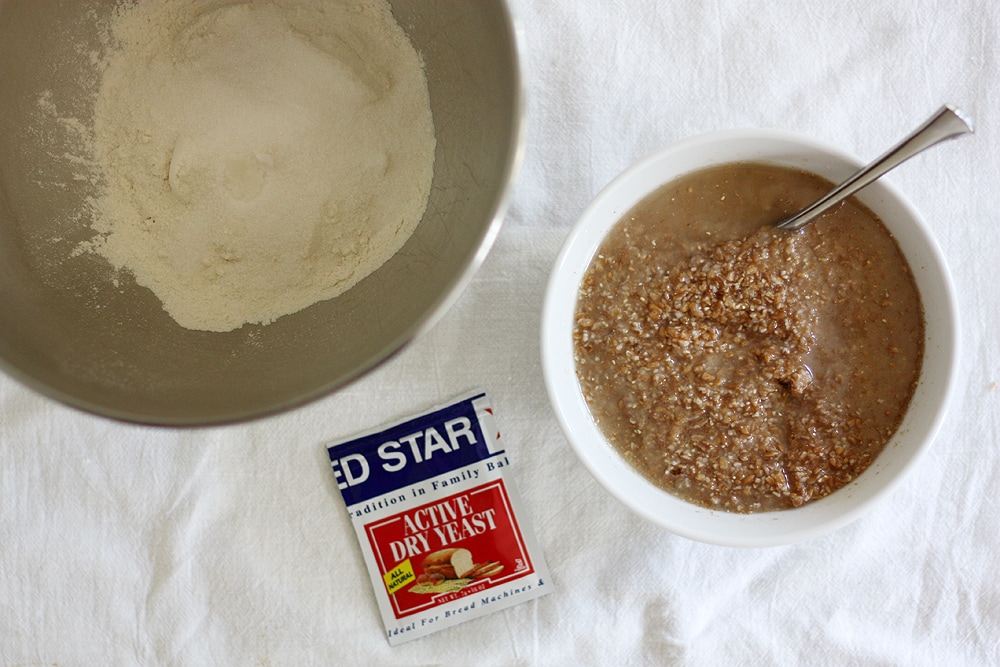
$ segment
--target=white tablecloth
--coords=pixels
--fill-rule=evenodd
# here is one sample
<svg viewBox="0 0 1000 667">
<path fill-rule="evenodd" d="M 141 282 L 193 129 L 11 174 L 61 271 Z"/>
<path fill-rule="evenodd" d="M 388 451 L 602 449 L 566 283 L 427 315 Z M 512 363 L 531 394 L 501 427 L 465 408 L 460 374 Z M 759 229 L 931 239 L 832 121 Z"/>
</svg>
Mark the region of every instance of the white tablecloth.
<svg viewBox="0 0 1000 667">
<path fill-rule="evenodd" d="M 0 376 L 0 665 L 669 664 L 987 665 L 1000 663 L 1000 417 L 1000 273 L 1000 202 L 996 128 L 1000 115 L 1000 5 L 992 0 L 801 0 L 686 2 L 513 0 L 523 39 L 528 128 L 525 158 L 499 239 L 469 288 L 438 325 L 386 365 L 331 397 L 279 417 L 223 428 L 174 431 L 121 424 L 68 409 Z M 756 126 L 791 130 L 832 142 L 863 158 L 873 158 L 946 101 L 963 106 L 977 121 L 977 135 L 937 147 L 889 175 L 925 215 L 949 262 L 961 301 L 963 354 L 960 387 L 936 444 L 898 491 L 862 519 L 826 537 L 794 546 L 739 550 L 691 542 L 643 522 L 606 494 L 575 459 L 549 408 L 539 364 L 539 325 L 544 285 L 560 245 L 581 209 L 614 175 L 641 157 L 679 138 L 715 129 Z M 552 571 L 553 594 L 397 647 L 387 645 L 356 538 L 329 469 L 323 443 L 417 411 L 478 386 L 490 391 L 527 510 Z"/>
</svg>

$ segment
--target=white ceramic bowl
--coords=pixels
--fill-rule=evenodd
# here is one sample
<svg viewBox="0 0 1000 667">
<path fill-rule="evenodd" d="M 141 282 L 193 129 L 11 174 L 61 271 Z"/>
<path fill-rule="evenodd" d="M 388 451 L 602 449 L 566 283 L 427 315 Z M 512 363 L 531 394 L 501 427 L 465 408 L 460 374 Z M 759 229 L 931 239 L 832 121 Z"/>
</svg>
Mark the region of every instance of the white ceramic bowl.
<svg viewBox="0 0 1000 667">
<path fill-rule="evenodd" d="M 686 173 L 725 162 L 756 161 L 804 169 L 838 183 L 864 164 L 832 146 L 786 132 L 761 130 L 736 130 L 711 133 L 682 141 L 652 155 L 625 171 L 608 185 L 585 210 L 571 232 L 557 260 L 548 285 L 542 319 L 542 361 L 548 393 L 562 429 L 581 461 L 609 492 L 642 517 L 688 539 L 729 546 L 770 546 L 810 539 L 843 526 L 857 518 L 894 489 L 932 443 L 947 408 L 958 365 L 958 317 L 952 284 L 940 251 L 921 216 L 899 191 L 883 179 L 863 190 L 857 197 L 883 219 L 911 266 L 923 301 L 926 321 L 925 355 L 920 380 L 901 427 L 869 468 L 852 483 L 826 497 L 795 509 L 746 515 L 712 510 L 691 504 L 655 487 L 640 475 L 608 445 L 592 418 L 575 373 L 572 333 L 578 288 L 588 265 L 605 236 L 623 214 L 658 187 Z"/>
</svg>

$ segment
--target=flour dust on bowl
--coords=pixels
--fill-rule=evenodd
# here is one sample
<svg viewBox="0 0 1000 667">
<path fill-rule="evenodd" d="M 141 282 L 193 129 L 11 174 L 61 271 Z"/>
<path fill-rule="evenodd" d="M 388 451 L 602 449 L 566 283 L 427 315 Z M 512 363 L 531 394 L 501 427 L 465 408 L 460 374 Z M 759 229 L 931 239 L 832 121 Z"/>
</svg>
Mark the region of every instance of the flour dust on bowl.
<svg viewBox="0 0 1000 667">
<path fill-rule="evenodd" d="M 0 0 L 0 368 L 39 392 L 85 411 L 141 423 L 192 425 L 230 422 L 278 412 L 323 396 L 375 367 L 436 321 L 467 284 L 497 235 L 522 150 L 522 96 L 516 31 L 504 2 L 368 2 L 366 13 L 345 18 L 331 35 L 308 17 L 329 15 L 332 5 L 322 0 L 234 3 L 52 3 Z M 429 118 L 421 124 L 399 88 L 419 77 Z M 160 85 L 150 88 L 138 71 L 154 72 Z M 148 49 L 141 31 L 157 24 Z M 129 104 L 130 94 L 151 101 L 146 106 Z M 405 49 L 412 53 L 412 65 L 404 72 Z"/>
<path fill-rule="evenodd" d="M 958 320 L 950 279 L 939 250 L 920 215 L 889 182 L 876 182 L 861 192 L 850 206 L 811 229 L 787 232 L 757 220 L 757 231 L 727 229 L 740 210 L 773 224 L 828 186 L 850 176 L 862 163 L 834 148 L 790 133 L 761 130 L 716 132 L 679 142 L 634 165 L 609 184 L 582 213 L 558 257 L 548 285 L 542 319 L 543 370 L 550 399 L 565 434 L 578 457 L 608 491 L 641 516 L 687 538 L 730 546 L 767 546 L 809 539 L 848 524 L 893 490 L 933 440 L 945 412 L 957 368 Z M 882 379 L 864 383 L 865 363 L 831 371 L 829 360 L 843 353 L 829 342 L 863 354 L 900 354 L 895 337 L 911 337 L 916 365 L 901 370 L 894 390 Z M 834 223 L 859 216 L 849 227 L 869 225 L 887 239 L 840 241 Z M 898 404 L 899 419 L 880 424 L 868 420 L 882 402 Z M 600 310 L 588 310 L 596 283 L 614 285 Z M 911 284 L 917 311 L 887 294 L 906 287 Z M 639 276 L 629 288 L 613 283 L 617 271 Z M 614 365 L 614 373 L 593 374 L 594 362 Z M 689 196 L 699 206 L 681 215 L 678 208 Z M 869 278 L 851 262 L 880 267 Z M 644 241 L 643 222 L 661 234 Z M 673 257 L 660 247 L 673 244 L 685 252 Z M 787 407 L 810 409 L 794 416 L 778 414 Z M 889 357 L 891 365 L 906 366 L 905 355 Z M 601 349 L 601 326 L 613 344 Z M 838 394 L 867 387 L 845 401 Z M 850 308 L 850 299 L 865 300 L 862 308 Z M 761 372 L 749 382 L 744 368 Z M 608 400 L 599 401 L 606 380 Z M 820 293 L 832 285 L 835 296 Z"/>
</svg>

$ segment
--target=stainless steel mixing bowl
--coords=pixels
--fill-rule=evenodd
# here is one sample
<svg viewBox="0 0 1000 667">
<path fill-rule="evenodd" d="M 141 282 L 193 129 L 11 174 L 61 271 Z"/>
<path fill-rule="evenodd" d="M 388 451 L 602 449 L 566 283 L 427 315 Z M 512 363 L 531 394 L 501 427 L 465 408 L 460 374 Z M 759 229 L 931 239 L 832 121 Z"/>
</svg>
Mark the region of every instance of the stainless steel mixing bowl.
<svg viewBox="0 0 1000 667">
<path fill-rule="evenodd" d="M 434 181 L 426 214 L 411 239 L 389 262 L 345 294 L 263 326 L 247 326 L 224 334 L 181 329 L 163 310 L 155 295 L 127 279 L 118 281 L 106 262 L 90 253 L 73 252 L 90 234 L 83 204 L 88 193 L 65 156 L 74 148 L 63 140 L 73 128 L 39 125 L 39 99 L 70 116 L 87 121 L 88 48 L 97 49 L 97 20 L 113 3 L 0 0 L 0 367 L 35 390 L 80 409 L 122 420 L 165 425 L 195 425 L 231 422 L 278 412 L 323 396 L 378 365 L 427 328 L 449 307 L 480 265 L 497 234 L 522 149 L 522 95 L 516 35 L 508 9 L 498 0 L 394 0 L 392 9 L 425 61 L 437 141 Z"/>
</svg>

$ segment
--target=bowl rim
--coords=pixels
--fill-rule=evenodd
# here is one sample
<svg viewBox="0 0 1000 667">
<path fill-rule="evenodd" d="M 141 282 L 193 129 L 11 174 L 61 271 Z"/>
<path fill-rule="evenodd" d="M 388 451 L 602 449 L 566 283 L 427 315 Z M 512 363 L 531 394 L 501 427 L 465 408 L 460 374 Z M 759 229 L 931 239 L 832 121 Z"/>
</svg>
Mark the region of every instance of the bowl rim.
<svg viewBox="0 0 1000 667">
<path fill-rule="evenodd" d="M 732 547 L 761 547 L 788 544 L 818 537 L 853 522 L 896 489 L 931 445 L 940 428 L 955 390 L 959 363 L 959 319 L 955 291 L 944 257 L 927 223 L 900 190 L 883 177 L 857 195 L 864 203 L 898 210 L 900 217 L 886 223 L 890 228 L 902 222 L 915 233 L 906 235 L 907 259 L 919 278 L 927 323 L 924 362 L 918 387 L 904 422 L 876 460 L 863 474 L 835 493 L 795 509 L 753 514 L 739 514 L 699 507 L 659 489 L 643 478 L 604 442 L 591 419 L 576 378 L 570 330 L 579 281 L 608 230 L 640 199 L 678 175 L 724 162 L 755 161 L 803 165 L 814 160 L 834 165 L 844 178 L 865 163 L 835 146 L 785 130 L 749 128 L 708 132 L 683 139 L 651 153 L 620 173 L 588 204 L 570 230 L 554 264 L 545 291 L 541 327 L 541 357 L 545 385 L 560 428 L 578 459 L 605 490 L 639 516 L 676 534 L 698 541 Z M 651 177 L 660 166 L 691 153 L 707 153 L 716 157 L 691 159 L 700 165 L 667 174 L 659 180 Z M 733 157 L 734 145 L 769 145 L 759 157 Z M 910 439 L 910 454 L 885 455 L 905 437 Z M 644 183 L 630 199 L 620 194 L 639 180 Z M 926 286 L 939 307 L 927 314 Z M 913 247 L 919 248 L 923 266 L 913 268 Z M 936 365 L 928 366 L 929 349 L 933 349 Z M 919 394 L 925 405 L 918 411 L 914 406 Z M 928 345 L 934 320 L 933 348 Z M 784 156 L 780 151 L 787 149 L 795 155 Z M 614 207 L 619 198 L 628 203 Z M 930 370 L 938 375 L 926 380 Z"/>
</svg>

